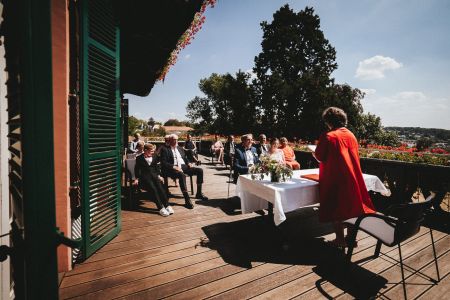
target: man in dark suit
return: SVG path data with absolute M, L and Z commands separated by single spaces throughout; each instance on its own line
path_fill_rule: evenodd
M 168 199 L 163 186 L 159 178 L 159 171 L 158 160 L 156 156 L 154 156 L 155 146 L 151 144 L 144 144 L 144 153 L 136 157 L 135 174 L 136 178 L 133 183 L 134 185 L 138 185 L 142 188 L 147 191 L 154 196 L 154 199 L 159 211 L 160 215 L 164 216 L 168 216 L 174 213 L 173 208 L 168 204 Z
M 259 162 L 258 156 L 255 147 L 252 146 L 253 138 L 252 134 L 246 134 L 241 137 L 242 143 L 235 148 L 234 163 L 234 183 L 236 183 L 239 175 L 244 174 L 248 174 L 249 170 L 249 167 Z
M 259 143 L 253 145 L 256 149 L 258 157 L 259 157 L 264 154 L 266 154 L 269 150 L 270 146 L 271 145 L 267 144 L 267 139 L 265 134 L 260 134 L 259 137 Z
M 165 147 L 161 149 L 160 156 L 162 170 L 165 175 L 169 177 L 179 179 L 179 185 L 185 199 L 186 205 L 187 208 L 192 209 L 193 205 L 190 199 L 186 186 L 186 175 L 197 175 L 197 192 L 195 198 L 203 200 L 207 200 L 209 199 L 202 194 L 203 173 L 203 169 L 194 166 L 194 165 L 186 156 L 185 152 L 182 147 L 178 146 L 178 135 L 172 134 L 169 138 L 169 147 Z
M 227 139 L 227 141 L 224 145 L 224 162 L 226 165 L 230 165 L 230 169 L 232 167 L 233 163 L 233 159 L 235 152 L 235 148 L 236 146 L 234 141 L 234 137 L 233 135 L 229 135 Z

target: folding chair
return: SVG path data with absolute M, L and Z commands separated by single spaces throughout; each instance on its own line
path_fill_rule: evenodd
M 405 300 L 407 298 L 404 274 L 403 262 L 400 243 L 404 241 L 418 233 L 421 225 L 424 219 L 424 215 L 431 209 L 432 203 L 436 194 L 432 193 L 424 202 L 416 203 L 408 203 L 391 206 L 387 211 L 389 215 L 375 214 L 368 214 L 355 218 L 349 219 L 343 222 L 353 227 L 353 231 L 349 239 L 349 248 L 347 254 L 347 258 L 350 263 L 354 247 L 358 230 L 362 230 L 377 239 L 377 244 L 375 249 L 374 258 L 378 257 L 380 253 L 381 245 L 384 244 L 389 247 L 398 246 L 404 296 Z M 429 229 L 432 247 L 438 282 L 440 281 L 439 271 L 432 229 Z M 437 282 L 431 278 L 430 280 Z

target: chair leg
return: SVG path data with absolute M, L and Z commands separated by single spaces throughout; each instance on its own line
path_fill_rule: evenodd
M 377 243 L 374 254 L 375 259 L 377 257 L 379 257 L 380 252 L 382 244 L 381 241 L 378 240 Z
M 191 190 L 191 195 L 194 195 L 193 178 L 194 177 L 190 176 L 190 180 Z
M 351 258 L 353 253 L 355 242 L 356 244 L 356 240 L 358 229 L 360 227 L 355 227 L 353 225 L 350 231 L 350 235 L 348 238 L 349 247 L 347 253 L 347 258 L 348 262 L 351 262 Z M 348 228 L 347 230 L 349 230 Z
M 401 247 L 399 242 L 398 246 L 400 262 L 401 272 L 402 278 L 402 282 L 404 294 L 404 299 L 406 300 L 407 298 L 406 287 L 404 273 L 403 262 L 402 260 Z
M 432 230 L 430 227 L 430 234 L 432 246 L 434 257 L 435 264 L 436 268 L 437 278 L 437 282 L 441 281 L 440 280 L 440 277 L 438 265 L 437 257 L 435 248 L 433 235 Z

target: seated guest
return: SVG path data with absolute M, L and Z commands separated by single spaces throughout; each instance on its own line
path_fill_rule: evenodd
M 227 139 L 227 141 L 224 146 L 224 162 L 227 166 L 228 165 L 232 166 L 232 164 L 235 152 L 235 148 L 234 137 L 233 135 L 229 135 Z
M 147 191 L 153 196 L 158 209 L 160 215 L 166 217 L 174 213 L 174 211 L 168 202 L 168 199 L 163 186 L 159 178 L 159 171 L 158 160 L 156 156 L 154 156 L 155 148 L 154 144 L 146 144 L 143 146 L 144 150 L 144 154 L 136 157 L 135 174 L 136 178 L 132 184 L 137 185 L 143 189 Z
M 236 183 L 239 175 L 244 174 L 248 174 L 250 167 L 259 162 L 257 154 L 256 149 L 252 146 L 253 138 L 252 134 L 246 134 L 241 137 L 242 143 L 235 148 L 234 165 L 234 183 Z
M 219 163 L 223 164 L 223 157 L 224 147 L 218 136 L 215 136 L 215 141 L 212 146 L 211 149 L 212 153 L 218 157 L 218 159 Z
M 295 159 L 295 155 L 294 151 L 288 144 L 287 138 L 283 137 L 279 139 L 281 144 L 280 148 L 284 153 L 286 164 L 288 166 L 292 169 L 294 170 L 298 170 L 300 169 L 300 165 Z
M 179 183 L 181 191 L 185 199 L 186 207 L 192 210 L 193 206 L 186 188 L 186 175 L 197 175 L 197 192 L 195 198 L 203 200 L 207 200 L 209 199 L 202 194 L 203 173 L 203 169 L 194 166 L 188 159 L 182 147 L 178 146 L 178 136 L 174 134 L 169 136 L 169 147 L 163 147 L 160 156 L 162 170 L 165 175 L 172 178 L 179 179 Z
M 270 147 L 268 151 L 264 154 L 263 155 L 269 156 L 271 160 L 273 160 L 277 161 L 277 162 L 285 165 L 286 163 L 284 155 L 284 152 L 280 149 L 279 148 L 280 144 L 278 139 L 276 138 L 271 138 L 270 143 Z
M 267 144 L 267 140 L 266 135 L 262 134 L 260 134 L 258 139 L 259 141 L 259 143 L 258 144 L 254 144 L 255 149 L 256 148 L 258 156 L 260 157 L 262 155 L 268 152 L 270 146 L 271 145 Z
M 140 135 L 139 133 L 135 133 L 134 135 L 134 139 L 131 141 L 127 150 L 127 154 L 131 154 L 136 152 L 136 148 L 138 143 L 140 140 Z
M 194 162 L 198 165 L 200 163 L 196 156 L 197 149 L 195 143 L 192 141 L 191 136 L 190 134 L 187 134 L 186 140 L 183 148 L 185 151 L 187 157 L 190 161 Z

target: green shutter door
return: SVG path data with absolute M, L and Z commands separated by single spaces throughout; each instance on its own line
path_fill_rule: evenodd
M 82 1 L 81 26 L 81 81 L 81 158 L 82 216 L 83 258 L 88 257 L 118 234 L 121 225 L 120 214 L 120 200 L 121 160 L 120 155 L 121 133 L 120 120 L 119 57 L 119 30 L 115 21 L 112 1 L 104 0 Z

